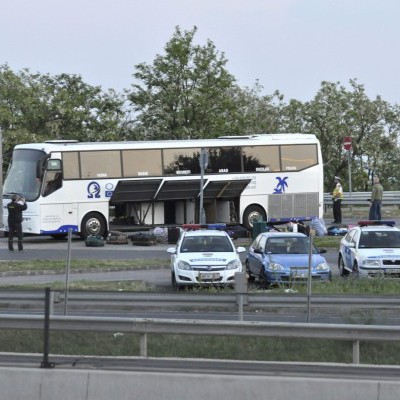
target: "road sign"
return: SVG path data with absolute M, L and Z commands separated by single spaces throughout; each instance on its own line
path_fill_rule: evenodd
M 205 169 L 207 168 L 208 164 L 208 150 L 203 148 L 201 150 L 199 161 L 200 168 Z
M 351 137 L 347 136 L 346 136 L 343 141 L 343 145 L 345 150 L 351 150 L 352 148 L 352 142 Z

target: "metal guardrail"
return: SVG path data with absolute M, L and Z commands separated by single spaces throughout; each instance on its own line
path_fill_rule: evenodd
M 350 195 L 350 192 L 344 192 L 343 195 L 342 205 L 362 205 L 369 206 L 368 202 L 371 197 L 371 192 L 352 192 Z M 395 205 L 400 206 L 400 191 L 383 191 L 383 199 L 382 201 L 383 205 Z M 324 193 L 324 197 L 323 199 L 325 208 L 331 206 L 332 206 L 332 193 Z
M 246 336 L 290 338 L 311 338 L 353 341 L 353 363 L 358 364 L 360 356 L 360 341 L 400 341 L 400 326 L 361 325 L 343 324 L 295 323 L 253 322 L 214 320 L 180 320 L 158 319 L 101 317 L 51 316 L 49 323 L 50 331 L 79 331 L 116 332 L 136 334 L 140 334 L 140 356 L 147 357 L 147 334 L 168 334 L 214 336 Z M 0 315 L 0 329 L 29 329 L 38 330 L 43 329 L 44 317 L 39 315 Z
M 237 307 L 240 321 L 235 322 L 223 320 L 218 321 L 139 318 L 127 318 L 55 315 L 54 310 L 55 304 L 64 302 L 63 292 L 53 292 L 46 288 L 46 295 L 39 291 L 0 291 L 0 307 L 17 304 L 25 309 L 27 305 L 39 305 L 41 309 L 45 308 L 45 315 L 20 315 L 0 314 L 0 329 L 44 329 L 47 335 L 49 330 L 90 331 L 131 333 L 140 335 L 140 356 L 147 357 L 147 334 L 163 334 L 278 337 L 291 338 L 312 338 L 353 341 L 353 363 L 359 363 L 360 351 L 360 341 L 400 341 L 400 326 L 337 324 L 260 322 L 243 322 L 243 306 L 262 308 L 276 308 L 280 307 L 293 308 L 306 307 L 307 299 L 306 295 L 271 295 L 243 293 L 223 294 L 107 292 L 69 292 L 69 303 L 83 307 L 97 306 L 106 307 L 166 307 L 170 306 L 189 307 Z M 329 308 L 338 307 L 351 307 L 371 309 L 400 309 L 400 299 L 395 296 L 374 297 L 370 296 L 315 296 L 312 300 L 313 307 Z M 46 352 L 42 365 L 51 366 Z
M 238 296 L 245 296 L 245 301 L 244 305 L 250 308 L 264 309 L 275 308 L 304 308 L 307 302 L 307 295 L 293 294 L 285 294 L 235 293 L 216 293 L 212 294 L 190 293 L 162 293 L 140 292 L 124 292 L 70 291 L 68 295 L 68 302 L 70 307 L 84 307 L 89 309 L 90 307 L 115 308 L 120 309 L 138 307 L 143 308 L 160 307 L 169 308 L 173 307 L 186 308 L 194 307 L 219 308 L 238 307 Z M 312 308 L 323 308 L 394 309 L 400 309 L 400 296 L 360 296 L 342 295 L 338 296 L 332 295 L 312 295 Z M 14 291 L 0 290 L 0 305 L 1 309 L 18 307 L 26 309 L 34 306 L 41 310 L 44 309 L 44 291 Z M 51 299 L 53 310 L 58 305 L 62 305 L 65 299 L 63 291 L 52 291 Z

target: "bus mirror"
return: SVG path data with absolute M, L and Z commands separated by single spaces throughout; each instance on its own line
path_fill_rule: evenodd
M 61 160 L 57 159 L 48 159 L 46 163 L 46 170 L 49 171 L 61 171 Z
M 36 176 L 38 179 L 42 179 L 43 177 L 43 162 L 42 160 L 38 160 L 36 167 Z

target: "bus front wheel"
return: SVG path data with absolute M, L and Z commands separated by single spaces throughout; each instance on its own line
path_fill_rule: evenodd
M 106 231 L 106 223 L 104 217 L 98 213 L 93 212 L 89 213 L 83 218 L 81 226 L 81 236 L 84 240 L 89 236 L 98 236 L 105 237 Z
M 253 222 L 261 220 L 266 220 L 266 214 L 264 210 L 261 206 L 255 205 L 249 205 L 245 210 L 243 216 L 243 224 L 246 229 L 251 230 L 252 230 L 253 226 Z

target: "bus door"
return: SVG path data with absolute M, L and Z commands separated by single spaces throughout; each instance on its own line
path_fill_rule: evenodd
M 78 230 L 77 213 L 78 208 L 76 203 L 71 203 L 65 204 L 59 203 L 61 204 L 42 204 L 40 213 L 41 219 L 40 227 L 41 225 L 41 234 L 46 235 L 52 235 L 63 234 L 68 233 L 68 229 L 71 228 L 74 233 Z

